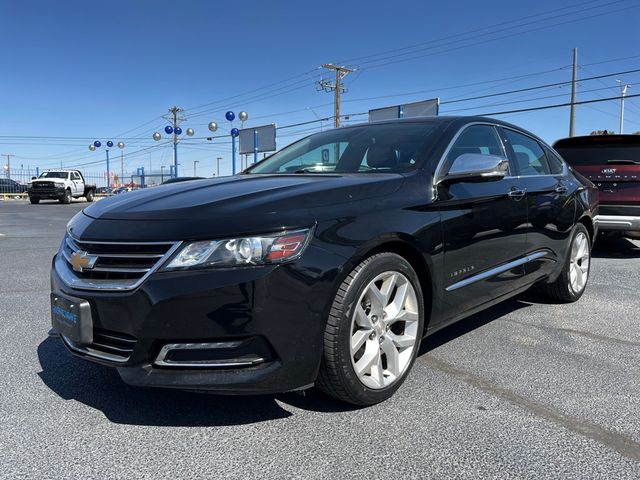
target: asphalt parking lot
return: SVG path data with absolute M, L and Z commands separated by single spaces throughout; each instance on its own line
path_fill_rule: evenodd
M 318 393 L 252 397 L 227 397 L 185 392 L 133 388 L 122 383 L 116 371 L 72 358 L 57 339 L 49 339 L 49 266 L 69 218 L 87 204 L 76 202 L 69 206 L 46 202 L 33 206 L 24 201 L 0 201 L 0 461 L 2 478 L 404 478 L 640 478 L 640 243 L 624 239 L 600 243 L 595 249 L 590 281 L 585 296 L 575 305 L 553 305 L 530 293 L 474 316 L 429 338 L 407 382 L 391 400 L 370 408 L 353 409 Z

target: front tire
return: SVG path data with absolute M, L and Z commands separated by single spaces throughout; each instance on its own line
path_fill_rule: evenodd
M 424 301 L 418 278 L 412 267 L 404 258 L 392 253 L 380 253 L 367 258 L 356 267 L 341 284 L 332 305 L 324 336 L 324 351 L 317 384 L 322 391 L 340 400 L 357 405 L 372 405 L 390 398 L 404 382 L 417 356 L 424 328 Z
M 585 291 L 590 271 L 591 259 L 591 240 L 586 227 L 580 223 L 575 226 L 563 269 L 556 281 L 550 284 L 543 285 L 543 292 L 549 297 L 557 301 L 564 303 L 571 303 L 576 301 L 582 296 Z
M 65 204 L 70 204 L 72 201 L 72 197 L 71 192 L 68 188 L 60 199 L 60 203 Z
M 29 197 L 29 200 L 31 204 L 39 204 L 40 200 L 39 198 Z

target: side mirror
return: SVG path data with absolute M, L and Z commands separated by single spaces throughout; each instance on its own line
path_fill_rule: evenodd
M 32 179 L 30 180 L 35 180 L 38 178 L 34 176 L 30 178 Z
M 495 155 L 486 155 L 474 153 L 467 153 L 459 156 L 454 160 L 447 174 L 438 181 L 438 183 L 447 183 L 461 181 L 489 181 L 502 179 L 508 174 L 508 160 L 503 157 Z

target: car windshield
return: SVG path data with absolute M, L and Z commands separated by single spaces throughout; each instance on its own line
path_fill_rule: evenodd
M 68 172 L 57 172 L 53 171 L 51 172 L 43 172 L 40 176 L 39 178 L 55 178 L 66 179 L 68 176 Z
M 311 135 L 287 147 L 244 172 L 251 174 L 323 173 L 382 173 L 406 171 L 414 169 L 426 145 L 431 141 L 437 127 L 437 123 L 419 122 L 367 125 L 338 129 Z

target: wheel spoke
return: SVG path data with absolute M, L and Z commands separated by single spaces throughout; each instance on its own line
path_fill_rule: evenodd
M 387 367 L 388 372 L 395 378 L 399 376 L 401 372 L 401 369 L 399 353 L 396 347 L 389 337 L 385 339 L 381 345 L 382 352 L 385 354 Z
M 361 377 L 372 370 L 372 366 L 380 361 L 380 353 L 379 349 L 377 345 L 368 346 L 368 344 L 364 354 L 354 365 L 357 375 Z
M 402 310 L 406 302 L 408 293 L 409 286 L 408 282 L 397 287 L 395 296 L 392 303 L 388 303 L 385 307 L 385 311 L 387 315 L 387 318 L 391 319 L 397 316 Z
M 356 331 L 352 336 L 351 339 L 351 354 L 354 355 L 358 352 L 360 348 L 370 335 L 373 330 L 371 329 L 364 329 Z
M 358 302 L 355 307 L 355 321 L 357 325 L 363 328 L 370 329 L 374 328 L 370 319 L 367 315 L 360 302 Z
M 379 387 L 383 387 L 385 382 L 384 381 L 384 376 L 383 372 L 382 359 L 380 354 L 378 352 L 377 358 L 377 362 L 371 366 L 371 376 L 375 381 Z
M 391 294 L 397 282 L 398 276 L 396 273 L 394 273 L 384 280 L 380 290 L 385 299 L 384 307 L 387 305 Z
M 382 311 L 385 307 L 387 303 L 387 299 L 383 293 L 375 284 L 372 284 L 367 291 L 367 295 L 371 303 L 372 307 L 377 310 Z
M 412 322 L 418 320 L 418 314 L 413 312 L 406 310 L 403 310 L 397 315 L 393 317 L 388 317 L 387 325 L 391 325 L 399 321 Z
M 397 335 L 390 331 L 385 334 L 389 339 L 398 349 L 402 349 L 414 346 L 417 339 L 413 336 L 405 334 L 403 335 Z

